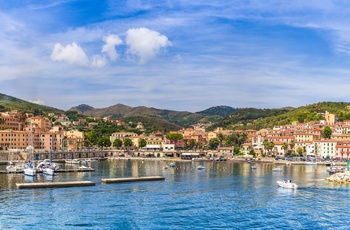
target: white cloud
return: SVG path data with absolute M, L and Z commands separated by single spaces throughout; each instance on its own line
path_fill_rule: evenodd
M 107 59 L 103 56 L 98 55 L 94 55 L 92 58 L 92 60 L 91 64 L 93 67 L 97 67 L 99 68 L 104 67 L 107 63 Z
M 66 62 L 70 64 L 79 65 L 85 66 L 88 65 L 88 58 L 83 50 L 79 45 L 74 42 L 71 44 L 69 44 L 64 47 L 60 43 L 56 43 L 56 44 L 53 51 L 51 55 L 51 60 L 56 61 Z
M 109 58 L 112 60 L 116 60 L 118 57 L 119 56 L 115 49 L 115 46 L 122 44 L 123 44 L 122 40 L 116 35 L 110 35 L 108 36 L 103 38 L 103 40 L 106 44 L 102 46 L 102 50 L 103 54 L 104 52 L 108 54 Z
M 140 64 L 144 64 L 157 55 L 161 48 L 164 48 L 171 45 L 171 43 L 166 36 L 162 35 L 156 31 L 150 30 L 146 28 L 137 28 L 133 29 L 128 29 L 126 39 L 126 43 L 129 47 L 128 52 L 130 55 L 138 57 Z

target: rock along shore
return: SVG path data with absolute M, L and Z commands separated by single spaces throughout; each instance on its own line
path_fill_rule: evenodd
M 350 182 L 350 172 L 347 172 L 343 173 L 336 173 L 325 179 L 328 180 L 326 181 L 337 183 L 344 183 L 349 184 Z

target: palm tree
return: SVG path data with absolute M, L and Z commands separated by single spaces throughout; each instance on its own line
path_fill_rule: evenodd
M 268 147 L 270 153 L 271 152 L 275 145 L 273 141 L 271 141 L 268 143 Z
M 282 148 L 284 151 L 284 155 L 285 157 L 285 152 L 288 148 L 288 144 L 289 143 L 285 142 L 282 144 Z
M 263 144 L 265 152 L 265 156 L 266 154 L 266 150 L 268 150 L 269 145 L 269 141 L 266 139 L 264 139 L 262 144 Z
M 292 141 L 289 143 L 289 145 L 292 151 L 294 149 L 295 145 L 295 144 L 294 140 L 290 140 Z
M 220 147 L 221 147 L 224 139 L 225 138 L 223 134 L 220 132 L 221 133 L 217 134 L 217 138 L 218 138 L 220 143 Z

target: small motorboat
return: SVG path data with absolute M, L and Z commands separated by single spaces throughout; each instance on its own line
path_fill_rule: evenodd
M 277 181 L 277 183 L 280 187 L 292 189 L 297 189 L 298 187 L 298 185 L 294 183 L 291 182 L 291 180 L 286 180 L 288 181 Z
M 164 169 L 168 169 L 169 167 L 170 166 L 166 165 L 162 168 Z
M 170 163 L 170 165 L 169 166 L 173 168 L 174 166 L 175 168 L 175 163 Z
M 76 159 L 66 159 L 65 162 L 67 164 L 80 164 L 80 160 Z
M 283 171 L 282 168 L 275 167 L 274 169 L 273 167 L 273 172 L 279 172 Z
M 200 165 L 196 168 L 199 170 L 205 169 L 206 168 L 202 165 Z
M 87 169 L 92 169 L 90 168 L 92 167 L 83 165 L 78 168 L 80 169 L 84 169 L 82 170 Z
M 257 169 L 257 166 L 256 165 L 252 165 L 251 168 L 252 169 Z

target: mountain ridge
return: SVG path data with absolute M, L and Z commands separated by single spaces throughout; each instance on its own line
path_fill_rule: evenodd
M 84 104 L 77 106 L 71 108 L 70 110 L 74 110 L 81 114 L 89 116 L 100 117 L 104 117 L 108 116 L 114 119 L 120 119 L 128 117 L 142 116 L 151 117 L 159 119 L 163 119 L 172 123 L 185 127 L 200 122 L 206 123 L 211 122 L 215 122 L 221 119 L 227 115 L 230 111 L 234 111 L 235 109 L 231 107 L 227 106 L 219 106 L 216 110 L 216 107 L 212 107 L 206 110 L 195 113 L 184 111 L 180 111 L 159 109 L 151 107 L 141 106 L 133 107 L 118 103 L 114 105 L 104 108 L 95 109 L 91 106 Z

